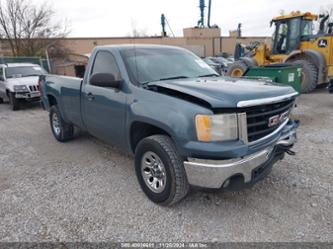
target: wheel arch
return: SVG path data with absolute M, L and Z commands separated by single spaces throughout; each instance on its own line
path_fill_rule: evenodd
M 159 134 L 169 136 L 173 141 L 171 132 L 166 128 L 159 125 L 141 121 L 135 121 L 131 123 L 129 135 L 130 148 L 133 153 L 135 153 L 135 150 L 139 142 L 143 139 L 150 136 Z
M 44 98 L 43 96 L 43 101 L 46 102 L 46 106 L 45 104 L 46 110 L 48 110 L 49 111 L 52 106 L 57 105 L 57 106 L 62 117 L 66 122 L 70 123 L 66 115 L 65 109 L 63 107 L 62 102 L 59 95 L 58 95 L 53 92 L 48 92 Z
M 58 102 L 56 97 L 52 94 L 48 94 L 46 95 L 48 102 L 48 106 L 50 107 L 57 104 Z
M 320 52 L 313 50 L 296 50 L 298 51 L 294 51 L 285 58 L 283 62 L 286 63 L 298 59 L 306 59 L 310 61 L 317 67 L 318 71 L 318 84 L 325 83 L 327 79 L 326 66 L 326 62 L 324 57 Z

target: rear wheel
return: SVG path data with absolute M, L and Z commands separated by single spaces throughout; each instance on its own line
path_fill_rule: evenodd
M 15 93 L 9 93 L 9 100 L 11 107 L 13 111 L 16 111 L 20 109 L 20 105 L 19 100 L 15 97 Z
M 64 142 L 68 141 L 72 139 L 74 135 L 74 129 L 73 125 L 66 123 L 61 116 L 57 106 L 53 105 L 50 109 L 49 117 L 51 129 L 54 136 L 59 142 Z
M 167 206 L 174 204 L 184 198 L 188 192 L 189 186 L 181 157 L 179 156 L 173 143 L 169 136 L 162 135 L 156 135 L 143 139 L 138 145 L 135 154 L 135 168 L 137 177 L 143 191 L 150 200 L 160 205 Z
M 292 63 L 295 64 L 302 65 L 303 68 L 302 73 L 301 85 L 302 89 L 302 93 L 309 93 L 316 89 L 318 81 L 318 71 L 316 67 L 312 62 L 305 60 L 296 60 Z
M 227 75 L 233 77 L 241 77 L 245 74 L 248 69 L 248 66 L 242 61 L 237 61 L 234 63 L 228 68 Z
M 3 98 L 0 97 L 0 104 L 4 103 Z

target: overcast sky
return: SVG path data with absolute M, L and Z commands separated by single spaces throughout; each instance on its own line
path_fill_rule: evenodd
M 101 37 L 124 36 L 129 35 L 135 26 L 138 30 L 143 30 L 149 35 L 161 34 L 160 18 L 161 13 L 165 14 L 176 36 L 182 36 L 182 29 L 185 27 L 191 27 L 195 26 L 199 18 L 199 0 L 92 0 L 59 0 L 53 1 L 47 0 L 57 12 L 57 17 L 61 19 L 67 19 L 70 24 L 72 37 L 89 37 L 96 36 Z M 269 27 L 269 23 L 272 17 L 279 15 L 280 11 L 284 10 L 288 12 L 295 10 L 318 12 L 321 6 L 332 4 L 332 0 L 222 0 L 212 0 L 212 19 L 211 23 L 219 25 L 222 29 L 223 35 L 228 35 L 228 31 L 236 28 L 240 21 L 243 25 L 243 34 L 249 36 L 271 35 L 272 31 Z M 38 4 L 46 0 L 32 0 Z

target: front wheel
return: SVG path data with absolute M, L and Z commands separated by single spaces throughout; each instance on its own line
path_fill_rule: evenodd
M 59 142 L 64 142 L 68 141 L 72 139 L 74 135 L 74 129 L 73 125 L 66 123 L 61 116 L 61 115 L 57 107 L 58 106 L 52 106 L 50 109 L 49 117 L 51 129 L 54 136 Z
M 312 62 L 305 60 L 297 60 L 293 61 L 293 64 L 302 65 L 302 74 L 301 85 L 302 93 L 309 93 L 316 89 L 318 81 L 318 71 L 316 67 Z
M 20 109 L 20 105 L 19 100 L 15 97 L 15 93 L 9 93 L 9 100 L 11 107 L 13 111 L 16 111 Z
M 143 139 L 138 145 L 135 154 L 135 166 L 137 178 L 142 189 L 148 198 L 155 203 L 164 206 L 170 206 L 178 202 L 186 196 L 189 190 L 189 186 L 183 164 L 183 162 L 177 152 L 175 146 L 170 137 L 162 135 L 156 135 Z

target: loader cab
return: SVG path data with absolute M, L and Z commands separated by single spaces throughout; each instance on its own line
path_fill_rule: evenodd
M 276 55 L 279 54 L 288 54 L 294 51 L 299 49 L 302 41 L 311 39 L 311 37 L 314 37 L 314 26 L 312 18 L 306 18 L 303 16 L 294 16 L 296 17 L 282 18 L 282 17 L 274 19 L 271 23 L 275 25 L 275 31 L 273 37 L 273 42 L 272 53 Z

